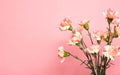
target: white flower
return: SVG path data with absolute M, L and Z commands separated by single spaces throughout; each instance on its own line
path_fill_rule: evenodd
M 69 29 L 70 26 L 66 26 L 62 27 L 61 25 L 60 29 L 61 31 L 65 31 Z
M 99 40 L 103 39 L 101 38 L 102 36 L 101 32 L 97 31 L 95 32 L 93 32 L 92 36 L 98 40 Z
M 105 48 L 105 52 L 102 53 L 109 59 L 114 60 L 115 57 L 119 55 L 120 55 L 120 52 L 118 51 L 118 47 L 112 46 L 113 45 L 108 45 L 103 48 Z
M 89 20 L 85 19 L 79 23 L 80 26 L 84 26 L 85 24 L 89 23 Z
M 71 25 L 72 22 L 71 21 L 69 18 L 65 18 L 61 23 L 60 25 L 60 29 L 61 31 L 65 31 L 69 29 Z
M 112 24 L 120 26 L 120 19 L 117 18 L 113 20 L 112 23 Z
M 61 63 L 63 63 L 65 59 L 65 57 L 71 56 L 70 55 L 70 53 L 65 51 L 63 46 L 60 46 L 58 49 L 58 54 L 61 59 Z
M 110 9 L 106 10 L 104 13 L 103 11 L 103 16 L 106 18 L 113 19 L 118 17 L 118 12 L 117 12 L 112 9 Z
M 69 40 L 68 44 L 71 45 L 75 45 L 80 42 L 80 41 L 82 38 L 82 36 L 80 32 L 76 31 L 75 32 L 73 35 L 73 36 L 71 40 Z
M 90 47 L 86 49 L 89 53 L 98 53 L 100 49 L 99 45 L 94 45 L 90 46 Z

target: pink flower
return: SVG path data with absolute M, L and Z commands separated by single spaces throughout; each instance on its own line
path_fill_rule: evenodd
M 64 47 L 62 46 L 57 49 L 59 50 L 58 55 L 59 55 L 61 59 L 61 63 L 63 63 L 65 61 L 64 52 L 65 54 Z
M 75 37 L 74 36 L 71 40 L 70 39 L 68 44 L 71 45 L 75 45 L 80 41 Z
M 109 9 L 104 12 L 103 13 L 104 17 L 108 19 L 108 18 L 111 19 L 117 18 L 118 16 L 117 17 L 118 12 L 117 12 L 112 9 Z
M 68 18 L 66 18 L 61 22 L 60 26 L 60 30 L 63 31 L 65 31 L 69 29 L 71 25 L 72 21 Z
M 106 33 L 105 31 L 102 35 L 103 40 L 107 40 L 105 39 L 107 38 L 109 34 L 107 30 Z M 113 32 L 111 32 L 110 35 L 110 40 L 113 36 Z
M 101 40 L 102 38 L 102 33 L 98 31 L 95 31 L 95 33 L 94 31 L 92 36 L 98 40 Z
M 120 52 L 118 51 L 118 47 L 112 46 L 113 45 L 109 45 L 105 46 L 105 51 L 107 51 L 102 53 L 109 59 L 114 60 L 115 57 L 119 55 L 120 55 Z
M 81 33 L 83 31 L 83 27 L 79 27 L 76 31 Z
M 58 54 L 61 59 L 61 63 L 63 63 L 65 59 L 65 57 L 71 56 L 70 55 L 70 53 L 65 51 L 63 46 L 62 46 L 58 48 L 59 52 L 58 50 Z
M 84 20 L 79 23 L 80 26 L 84 26 L 84 25 L 89 23 L 89 20 L 85 20 L 87 19 Z
M 90 47 L 86 49 L 89 53 L 98 53 L 100 49 L 99 45 L 94 45 L 90 46 Z
M 112 23 L 112 24 L 117 25 L 119 25 L 120 27 L 120 19 L 117 18 L 113 20 Z
M 120 27 L 118 25 L 116 28 L 115 26 L 115 31 L 116 31 L 119 38 L 120 38 Z
M 82 38 L 82 37 L 81 33 L 76 30 L 74 34 L 73 35 L 71 41 L 70 39 L 68 44 L 71 45 L 75 45 L 80 42 L 80 41 Z

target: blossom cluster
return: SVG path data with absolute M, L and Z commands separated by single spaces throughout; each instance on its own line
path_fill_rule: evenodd
M 95 31 L 91 33 L 89 29 L 90 29 L 89 22 L 91 21 L 86 19 L 84 20 L 79 22 L 79 27 L 78 29 L 74 29 L 73 26 L 72 21 L 68 18 L 64 18 L 64 19 L 60 24 L 59 30 L 60 29 L 62 31 L 70 31 L 72 32 L 72 36 L 70 40 L 69 39 L 68 43 L 71 47 L 72 45 L 74 46 L 78 46 L 80 49 L 85 55 L 87 59 L 87 61 L 85 61 L 76 56 L 75 56 L 69 52 L 67 52 L 63 46 L 61 46 L 57 49 L 59 50 L 58 53 L 59 57 L 62 58 L 61 62 L 64 62 L 65 58 L 69 56 L 75 57 L 74 58 L 79 60 L 83 63 L 89 68 L 93 71 L 93 75 L 96 75 L 94 74 L 100 72 L 101 74 L 103 73 L 102 69 L 106 70 L 107 67 L 110 66 L 110 61 L 115 59 L 116 56 L 120 55 L 119 48 L 119 46 L 115 46 L 112 44 L 113 40 L 113 39 L 118 38 L 120 38 L 120 20 L 118 16 L 118 12 L 117 12 L 112 9 L 109 9 L 104 12 L 103 13 L 104 16 L 108 24 L 107 30 L 105 32 Z M 91 45 L 89 46 L 87 46 L 83 37 L 83 30 L 87 31 L 89 37 L 91 42 Z M 101 48 L 101 42 L 102 42 L 104 41 L 107 43 L 104 46 L 104 48 Z M 96 39 L 97 44 L 94 43 L 93 39 Z M 99 70 L 98 68 L 99 66 Z

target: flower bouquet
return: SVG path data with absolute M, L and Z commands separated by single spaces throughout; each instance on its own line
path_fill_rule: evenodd
M 111 65 L 110 61 L 115 59 L 116 56 L 120 55 L 119 49 L 120 47 L 118 46 L 114 46 L 112 43 L 115 38 L 119 38 L 120 36 L 120 20 L 117 14 L 119 13 L 117 12 L 112 9 L 109 9 L 104 12 L 103 13 L 104 16 L 108 24 L 107 26 L 108 26 L 106 31 L 104 32 L 96 31 L 91 33 L 89 29 L 90 29 L 89 22 L 89 20 L 84 20 L 79 23 L 79 27 L 78 29 L 74 29 L 72 23 L 72 22 L 69 18 L 65 18 L 60 24 L 59 30 L 60 29 L 62 31 L 71 31 L 72 35 L 72 38 L 68 41 L 68 45 L 73 45 L 79 47 L 79 48 L 86 58 L 85 60 L 82 59 L 65 50 L 63 46 L 60 46 L 58 49 L 58 54 L 61 59 L 61 63 L 64 62 L 65 58 L 71 56 L 76 59 L 80 61 L 80 62 L 86 66 L 86 68 L 90 69 L 91 70 L 91 74 L 89 75 L 106 75 L 106 71 L 110 66 Z M 83 30 L 86 31 L 91 42 L 91 45 L 88 46 L 86 43 L 85 39 L 83 37 Z M 103 46 L 101 46 L 102 42 L 105 42 L 105 45 Z

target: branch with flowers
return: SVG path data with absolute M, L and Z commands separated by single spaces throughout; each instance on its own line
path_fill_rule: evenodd
M 71 31 L 72 35 L 72 37 L 68 42 L 69 45 L 71 46 L 71 45 L 79 47 L 79 49 L 80 49 L 82 53 L 83 51 L 85 58 L 86 56 L 86 60 L 84 60 L 77 56 L 65 50 L 63 46 L 60 46 L 58 49 L 58 54 L 61 59 L 61 63 L 63 63 L 66 57 L 72 56 L 74 58 L 78 60 L 83 64 L 89 69 L 91 70 L 91 74 L 89 75 L 106 75 L 106 71 L 108 67 L 109 68 L 111 64 L 110 61 L 115 59 L 116 56 L 120 55 L 119 49 L 120 47 L 118 46 L 114 46 L 112 43 L 115 38 L 119 38 L 120 36 L 120 20 L 118 16 L 118 12 L 115 11 L 111 9 L 107 9 L 109 10 L 106 10 L 103 14 L 106 20 L 107 20 L 108 26 L 106 31 L 104 32 L 96 31 L 92 33 L 90 31 L 89 20 L 84 20 L 79 23 L 79 25 L 80 25 L 78 29 L 74 29 L 72 23 L 72 22 L 69 18 L 65 18 L 61 23 L 59 29 L 62 31 Z M 83 31 L 84 29 L 87 33 L 91 42 L 91 44 L 89 47 L 86 43 L 86 42 L 83 37 Z M 101 43 L 102 42 L 105 41 L 106 43 L 102 49 L 101 46 L 102 48 Z M 96 41 L 93 41 L 94 40 Z

